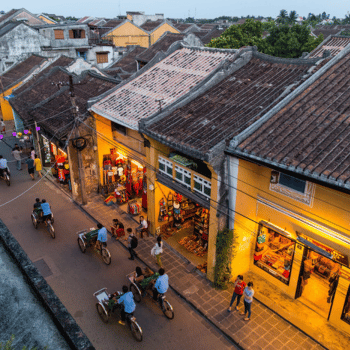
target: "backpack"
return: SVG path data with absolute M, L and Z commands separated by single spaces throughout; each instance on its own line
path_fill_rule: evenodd
M 133 236 L 131 240 L 131 248 L 133 249 L 137 248 L 138 244 L 138 240 L 137 237 Z

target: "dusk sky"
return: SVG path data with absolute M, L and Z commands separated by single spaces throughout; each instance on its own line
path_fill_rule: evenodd
M 306 16 L 311 12 L 317 14 L 324 11 L 332 16 L 344 18 L 350 9 L 349 1 L 341 0 L 336 0 L 332 1 L 326 0 L 307 0 L 284 1 L 274 0 L 267 1 L 261 0 L 218 0 L 214 1 L 202 0 L 177 0 L 173 1 L 165 0 L 130 0 L 126 1 L 110 0 L 97 1 L 95 0 L 62 0 L 55 2 L 36 0 L 30 2 L 23 0 L 18 1 L 2 3 L 0 10 L 8 11 L 14 8 L 25 8 L 35 14 L 43 12 L 66 16 L 74 16 L 79 18 L 86 15 L 111 18 L 129 11 L 143 11 L 147 14 L 164 13 L 165 17 L 176 18 L 183 18 L 189 16 L 199 18 L 214 18 L 222 15 L 237 16 L 257 15 L 276 17 L 281 9 L 286 9 L 287 11 L 296 10 L 300 16 Z

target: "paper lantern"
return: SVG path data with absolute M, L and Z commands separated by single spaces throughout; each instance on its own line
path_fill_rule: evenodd
M 16 134 L 18 133 L 14 132 L 11 134 L 15 137 L 18 135 Z
M 24 130 L 24 134 L 28 134 L 28 130 Z

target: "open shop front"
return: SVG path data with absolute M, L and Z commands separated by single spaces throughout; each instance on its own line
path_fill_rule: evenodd
M 291 312 L 295 307 L 303 316 L 310 314 L 310 321 L 315 314 L 350 335 L 350 301 L 349 297 L 350 291 L 349 246 L 348 239 L 339 232 L 318 224 L 306 217 L 298 216 L 293 212 L 286 210 L 282 211 L 282 207 L 275 205 L 273 209 L 261 204 L 262 200 L 258 206 L 258 213 L 267 219 L 259 221 L 257 236 L 253 250 L 253 256 L 251 270 L 254 274 L 259 275 L 278 288 L 281 293 L 286 293 L 291 299 L 282 298 L 282 303 L 293 303 L 285 308 Z M 266 295 L 275 294 L 276 290 L 269 290 L 269 284 L 265 284 Z M 273 301 L 269 306 L 274 309 Z M 310 325 L 309 321 L 305 320 L 306 324 Z M 279 305 L 275 306 L 279 311 Z
M 158 174 L 158 180 L 155 184 L 155 213 L 156 221 L 155 225 L 157 235 L 161 235 L 162 239 L 180 253 L 201 271 L 206 274 L 208 250 L 208 243 L 210 219 L 210 209 L 209 202 L 199 197 L 188 190 L 181 187 L 181 185 L 174 183 L 169 186 L 167 179 Z
M 102 168 L 103 168 L 102 193 L 106 198 L 105 200 L 106 204 L 115 203 L 124 211 L 135 216 L 145 214 L 147 210 L 147 193 L 146 172 L 146 168 L 142 160 L 138 159 L 139 160 L 134 159 L 128 155 L 123 150 L 116 148 L 111 148 L 109 154 L 104 154 Z

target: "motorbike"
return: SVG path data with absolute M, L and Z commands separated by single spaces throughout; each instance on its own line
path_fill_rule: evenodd
M 8 167 L 6 168 L 8 169 L 3 169 L 2 175 L 0 177 L 2 179 L 6 182 L 7 186 L 10 186 L 11 182 L 10 184 L 10 171 Z
M 35 211 L 33 211 L 31 215 L 32 222 L 35 229 L 37 229 L 39 223 L 45 223 L 47 229 L 49 233 L 54 240 L 55 236 L 55 231 L 53 225 L 54 221 L 54 217 L 52 212 L 51 215 L 51 219 L 49 218 L 44 219 L 42 215 L 42 212 L 39 213 Z
M 107 292 L 107 288 L 103 288 L 93 294 L 96 298 L 98 302 L 96 304 L 96 308 L 98 313 L 100 317 L 104 323 L 108 323 L 109 319 L 114 312 L 118 310 L 120 311 L 123 306 L 112 299 L 113 297 L 117 298 L 123 294 L 120 292 L 115 293 L 115 295 L 109 295 Z M 132 315 L 126 314 L 126 321 L 131 330 L 132 334 L 137 341 L 141 342 L 143 338 L 143 333 L 141 328 L 137 322 L 136 323 L 136 318 Z

